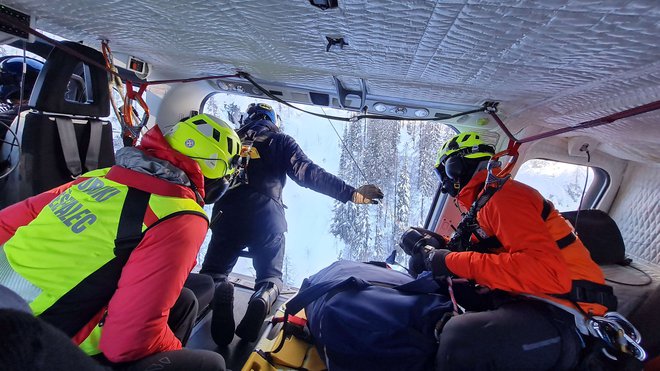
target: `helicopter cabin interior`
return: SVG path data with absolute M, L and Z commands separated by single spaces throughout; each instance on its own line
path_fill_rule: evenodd
M 344 110 L 358 117 L 445 123 L 458 131 L 477 131 L 497 141 L 497 151 L 518 149 L 511 173 L 515 179 L 528 161 L 539 160 L 589 167 L 589 185 L 579 189 L 581 212 L 565 211 L 593 257 L 603 270 L 619 301 L 619 310 L 640 330 L 649 361 L 660 355 L 660 133 L 660 5 L 655 1 L 481 1 L 463 0 L 441 1 L 250 1 L 192 2 L 160 1 L 102 2 L 90 0 L 11 0 L 1 5 L 2 43 L 30 52 L 46 61 L 29 100 L 29 109 L 22 112 L 7 132 L 1 153 L 7 161 L 2 179 L 2 208 L 66 182 L 82 170 L 111 166 L 114 162 L 113 130 L 107 118 L 114 113 L 110 101 L 118 97 L 136 106 L 130 112 L 134 136 L 156 124 L 165 130 L 192 112 L 202 112 L 207 98 L 217 93 L 270 100 L 308 110 L 312 106 Z M 232 369 L 241 368 L 256 344 L 235 341 L 226 348 L 217 348 L 209 334 L 209 308 L 213 292 L 202 286 L 197 292 L 202 311 L 188 347 L 222 352 Z M 437 190 L 423 226 L 448 236 L 461 217 L 450 197 Z M 232 278 L 238 287 L 235 314 L 242 315 L 253 285 L 252 277 L 236 274 Z M 114 96 L 108 86 L 124 88 L 124 96 Z M 295 288 L 278 299 L 280 304 L 295 294 Z M 12 145 L 15 134 L 20 146 Z

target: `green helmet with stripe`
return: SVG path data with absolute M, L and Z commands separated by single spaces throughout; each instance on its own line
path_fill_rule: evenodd
M 442 191 L 450 194 L 455 197 L 458 193 L 472 177 L 482 161 L 488 160 L 494 155 L 495 151 L 494 147 L 483 142 L 479 133 L 473 132 L 465 132 L 454 136 L 444 143 L 438 152 L 435 170 L 442 182 Z
M 167 142 L 177 151 L 195 160 L 199 164 L 204 177 L 211 179 L 215 179 L 230 175 L 236 170 L 241 146 L 240 139 L 231 126 L 221 119 L 207 114 L 198 114 L 182 121 L 173 126 L 165 135 Z
M 491 158 L 494 154 L 494 147 L 486 144 L 481 140 L 480 134 L 473 132 L 465 132 L 454 136 L 444 143 L 442 147 L 439 149 L 435 166 L 437 167 L 442 164 L 451 156 L 455 154 L 460 155 L 466 158 Z

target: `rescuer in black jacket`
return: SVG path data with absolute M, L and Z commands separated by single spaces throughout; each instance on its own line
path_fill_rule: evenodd
M 201 272 L 212 276 L 217 283 L 213 306 L 212 335 L 217 344 L 227 344 L 232 341 L 234 332 L 233 307 L 233 285 L 226 280 L 237 261 L 240 251 L 245 247 L 249 248 L 256 274 L 255 291 L 250 300 L 245 316 L 236 329 L 236 334 L 244 340 L 255 341 L 263 321 L 282 288 L 282 267 L 284 255 L 284 234 L 287 230 L 282 193 L 287 175 L 300 185 L 344 202 L 350 201 L 361 204 L 371 204 L 384 197 L 382 192 L 376 185 L 365 185 L 356 189 L 312 162 L 304 153 L 293 138 L 281 132 L 278 126 L 278 118 L 274 110 L 267 104 L 250 104 L 242 127 L 237 131 L 243 144 L 241 159 L 244 167 L 222 199 L 214 205 L 212 220 L 217 218 L 212 225 L 212 236 Z

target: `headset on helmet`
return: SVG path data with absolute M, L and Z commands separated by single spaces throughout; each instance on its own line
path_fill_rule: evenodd
M 269 120 L 278 127 L 280 126 L 279 117 L 275 111 L 270 105 L 263 103 L 251 103 L 248 107 L 246 112 L 247 116 L 244 121 L 244 124 L 249 124 L 258 120 L 263 119 L 267 119 Z
M 24 80 L 23 97 L 26 101 L 29 98 L 38 76 L 43 67 L 43 63 L 33 58 L 25 58 L 17 56 L 3 58 L 0 62 L 0 100 L 5 101 L 11 99 L 19 99 L 21 82 L 23 79 L 23 67 L 24 61 L 26 67 Z
M 167 142 L 177 151 L 195 160 L 199 165 L 204 176 L 209 179 L 215 179 L 230 175 L 236 170 L 241 145 L 239 137 L 231 127 L 221 119 L 205 114 L 200 114 L 183 120 L 172 127 L 165 135 Z
M 472 177 L 483 161 L 493 156 L 495 152 L 494 146 L 485 144 L 480 138 L 480 134 L 473 132 L 465 132 L 457 135 L 445 142 L 438 152 L 438 158 L 435 165 L 435 170 L 442 182 L 442 191 L 455 197 L 458 193 Z

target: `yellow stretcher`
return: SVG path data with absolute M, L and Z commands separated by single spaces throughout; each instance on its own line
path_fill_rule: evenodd
M 303 335 L 306 318 L 304 310 L 298 313 L 289 322 L 288 326 L 293 326 L 295 331 L 288 331 L 285 338 L 284 324 L 282 320 L 284 315 L 285 303 L 279 309 L 267 327 L 265 332 L 241 371 L 259 371 L 296 370 L 321 371 L 327 369 L 314 345 Z

